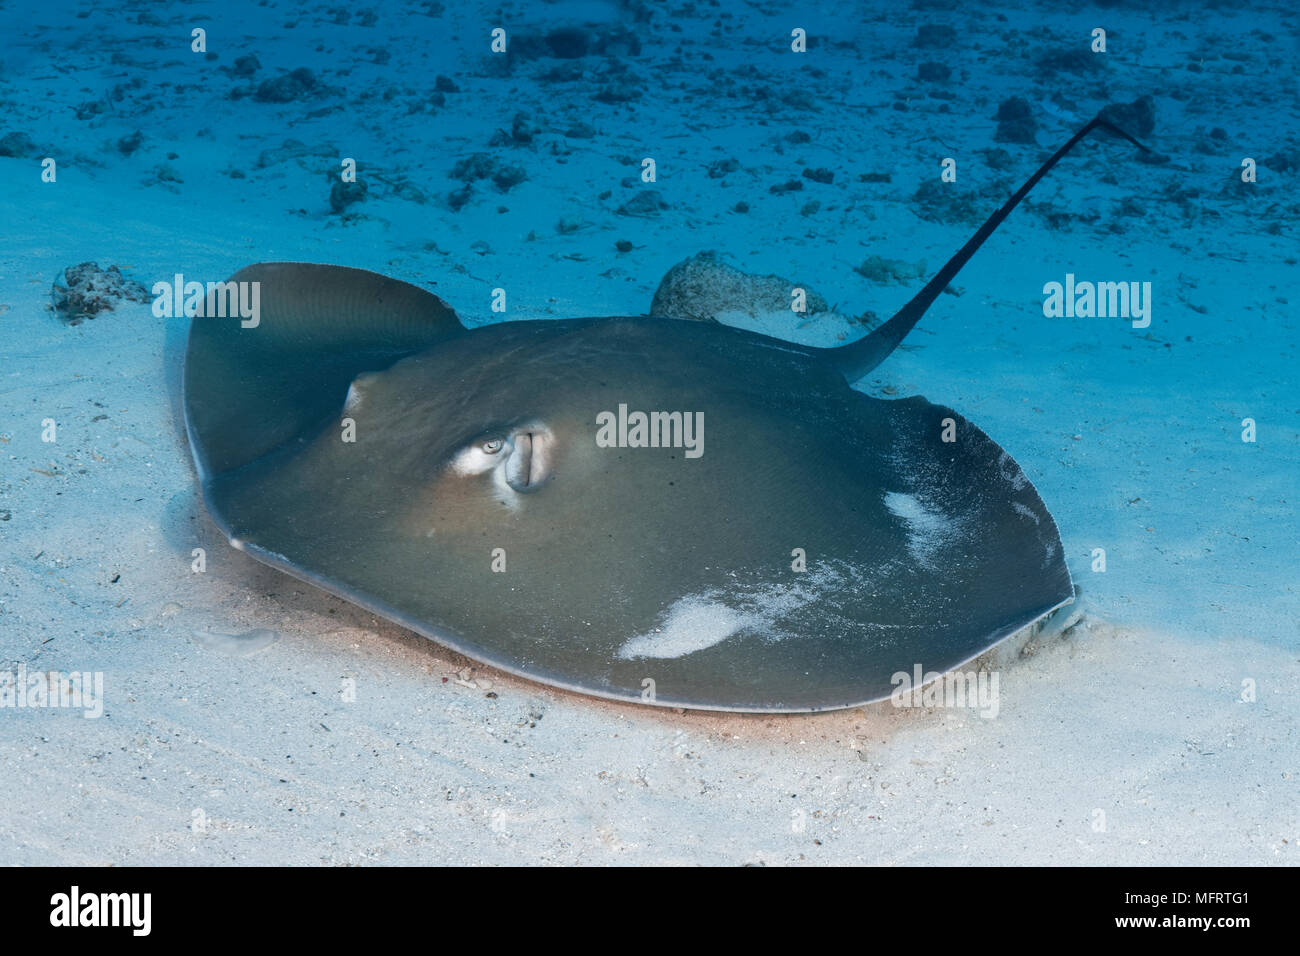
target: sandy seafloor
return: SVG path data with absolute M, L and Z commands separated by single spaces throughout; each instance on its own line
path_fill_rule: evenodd
M 643 23 L 630 3 L 370 5 L 374 12 L 322 3 L 77 6 L 0 3 L 0 133 L 26 132 L 36 152 L 0 160 L 0 647 L 7 669 L 103 671 L 105 716 L 50 709 L 0 710 L 0 863 L 70 863 L 1295 864 L 1300 858 L 1300 603 L 1297 597 L 1300 412 L 1296 318 L 1300 16 L 1281 3 L 1101 5 L 1025 14 L 1019 4 L 916 3 L 826 12 L 772 3 L 657 4 Z M 91 259 L 150 284 L 177 274 L 214 281 L 255 260 L 300 259 L 371 268 L 436 290 L 471 323 L 490 322 L 489 290 L 508 285 L 511 318 L 644 313 L 665 270 L 689 254 L 714 248 L 742 270 L 798 278 L 848 314 L 891 314 L 921 283 L 877 284 L 852 270 L 871 254 L 938 267 L 974 230 L 969 222 L 924 219 L 913 193 L 947 155 L 959 158 L 959 193 L 989 211 L 1097 108 L 1153 97 L 1155 165 L 1113 139 L 1081 145 L 986 246 L 898 353 L 858 386 L 874 395 L 919 394 L 961 410 L 1014 455 L 1054 513 L 1082 599 L 1082 620 L 1004 663 L 996 719 L 959 709 L 898 710 L 887 703 L 839 713 L 784 717 L 678 713 L 593 700 L 484 670 L 424 639 L 260 565 L 228 547 L 205 516 L 177 411 L 184 324 L 132 303 L 69 327 L 50 310 L 50 284 L 67 267 Z M 1153 282 L 1153 323 L 1042 317 L 1042 284 L 1065 276 Z M 487 31 L 504 24 L 516 39 L 581 22 L 625 25 L 642 47 L 571 59 L 489 56 Z M 453 165 L 475 151 L 526 168 L 528 179 L 504 194 L 483 183 L 461 210 L 448 205 Z M 1014 94 L 1034 105 L 1038 145 L 994 142 L 998 102 Z M 820 345 L 861 332 L 840 320 L 754 319 L 769 332 Z M 230 94 L 306 65 L 319 86 L 289 104 Z M 645 218 L 615 212 L 644 184 L 624 182 L 654 155 L 665 209 Z M 327 202 L 341 156 L 355 156 L 371 194 L 339 216 Z M 276 640 L 244 657 L 209 636 L 262 630 Z M 519 111 L 538 129 L 531 143 L 488 146 Z M 833 170 L 834 182 L 771 194 L 807 166 Z M 956 40 L 934 49 L 914 46 L 919 24 L 952 25 Z M 1109 30 L 1101 62 L 1071 59 L 1095 25 Z M 804 25 L 815 42 L 802 58 L 787 52 L 790 27 Z M 1244 156 L 1259 160 L 1259 182 L 1243 189 L 1237 174 Z M 951 68 L 946 84 L 917 79 L 923 61 Z M 211 59 L 188 50 L 192 27 L 206 28 Z M 248 53 L 262 64 L 250 81 L 228 71 Z M 1010 168 L 990 171 L 983 149 L 1008 151 Z M 41 157 L 58 160 L 57 183 L 40 182 Z M 192 548 L 207 548 L 207 573 L 191 573 Z M 739 168 L 711 179 L 708 164 L 731 157 Z M 58 421 L 58 443 L 41 442 L 44 418 Z M 116 143 L 138 129 L 143 139 L 129 156 Z M 1089 569 L 1095 547 L 1107 551 L 1106 573 Z M 1240 440 L 1245 417 L 1257 421 L 1258 441 Z M 434 97 L 438 73 L 460 90 Z

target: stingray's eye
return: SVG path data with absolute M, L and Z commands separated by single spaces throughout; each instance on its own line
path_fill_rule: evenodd
M 500 452 L 503 447 L 503 441 L 500 439 L 490 439 L 482 443 L 481 448 L 483 452 L 490 455 L 494 455 Z

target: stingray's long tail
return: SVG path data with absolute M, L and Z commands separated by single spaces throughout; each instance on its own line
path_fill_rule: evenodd
M 1127 132 L 1098 116 L 1084 126 L 1047 160 L 1001 208 L 994 212 L 971 238 L 907 304 L 885 323 L 860 340 L 827 351 L 848 382 L 853 383 L 879 365 L 900 343 L 967 262 L 1035 185 L 1084 137 L 1097 128 L 1106 129 L 1128 140 L 1144 151 L 1151 151 Z

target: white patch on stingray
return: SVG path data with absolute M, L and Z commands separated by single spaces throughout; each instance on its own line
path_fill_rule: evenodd
M 494 454 L 484 451 L 480 443 L 474 443 L 460 450 L 452 459 L 448 466 L 451 471 L 459 475 L 468 476 L 483 474 L 498 468 L 509 455 L 512 449 L 504 445 L 501 450 Z
M 513 442 L 503 439 L 503 447 L 496 454 L 490 454 L 483 449 L 481 442 L 475 442 L 457 452 L 446 467 L 449 473 L 465 477 L 489 475 L 490 493 L 493 498 L 513 511 L 519 511 L 521 497 L 509 484 L 504 466 L 514 450 Z
M 998 466 L 1001 476 L 1010 483 L 1014 491 L 1020 491 L 1029 483 L 1023 472 L 1009 454 L 1004 451 L 999 456 Z
M 676 658 L 708 648 L 722 642 L 745 626 L 749 615 L 734 609 L 721 602 L 691 595 L 680 599 L 673 604 L 662 626 L 654 631 L 631 638 L 616 652 L 620 659 L 648 658 Z
M 899 492 L 887 492 L 884 497 L 884 504 L 893 514 L 904 522 L 908 537 L 907 546 L 909 551 L 917 561 L 927 566 L 933 557 L 950 539 L 955 529 L 954 522 L 941 512 L 927 506 L 913 495 Z
M 1035 525 L 1039 524 L 1039 516 L 1029 508 L 1019 502 L 1012 502 L 1013 509 L 1022 517 L 1031 519 Z
M 344 403 L 344 412 L 354 414 L 365 404 L 367 390 L 378 380 L 380 373 L 370 372 L 362 372 L 350 384 Z
M 829 566 L 802 574 L 796 583 L 768 583 L 727 592 L 712 591 L 684 596 L 673 603 L 658 628 L 627 640 L 616 654 L 621 659 L 653 658 L 660 659 L 677 658 L 712 647 L 743 631 L 768 640 L 780 640 L 784 635 L 777 623 L 784 617 L 815 602 L 849 583 L 859 585 L 862 579 L 862 573 L 854 570 L 847 574 Z

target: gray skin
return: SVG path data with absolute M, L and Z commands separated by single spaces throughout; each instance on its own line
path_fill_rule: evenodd
M 996 444 L 956 413 L 920 399 L 882 402 L 852 390 L 826 353 L 724 326 L 641 317 L 507 323 L 471 331 L 436 330 L 438 341 L 379 370 L 319 384 L 321 415 L 277 447 L 233 468 L 204 475 L 209 508 L 237 547 L 488 664 L 540 681 L 593 694 L 668 706 L 747 711 L 806 711 L 850 706 L 889 696 L 896 671 L 948 671 L 1071 599 L 1071 586 L 1053 519 L 1019 468 Z M 268 304 L 258 329 L 239 330 L 236 320 L 212 319 L 191 345 L 191 367 L 214 353 L 272 365 L 294 382 L 322 382 L 320 355 L 273 348 L 271 358 L 254 358 L 288 323 L 291 280 L 315 289 L 322 266 L 253 266 Z M 703 453 L 688 459 L 683 448 L 597 447 L 597 416 L 622 404 L 633 410 L 703 412 Z M 278 417 L 277 403 L 262 396 L 243 409 L 245 428 L 224 431 L 232 447 L 256 447 Z M 192 436 L 203 446 L 202 396 L 187 386 Z M 219 388 L 207 400 L 238 405 L 246 392 Z M 494 549 L 504 549 L 505 571 L 493 571 Z M 344 419 L 351 419 L 355 441 L 344 441 Z M 795 570 L 797 548 L 804 553 L 806 570 Z
M 417 287 L 360 270 L 310 264 L 270 263 L 250 266 L 231 279 L 261 284 L 261 323 L 242 329 L 238 319 L 198 318 L 191 325 L 184 384 L 186 423 L 209 511 L 234 544 L 262 560 L 497 668 L 556 686 L 650 705 L 788 713 L 848 707 L 889 697 L 898 673 L 950 671 L 1073 599 L 1056 524 L 1019 466 L 998 445 L 954 411 L 917 398 L 883 402 L 854 391 L 850 385 L 885 359 L 1031 187 L 1093 128 L 1128 135 L 1097 118 L 1057 151 L 900 312 L 865 338 L 837 349 L 812 349 L 717 324 L 636 317 L 505 323 L 467 332 L 445 302 Z M 705 440 L 699 458 L 680 447 L 601 447 L 596 438 L 601 414 L 628 410 L 703 414 Z

